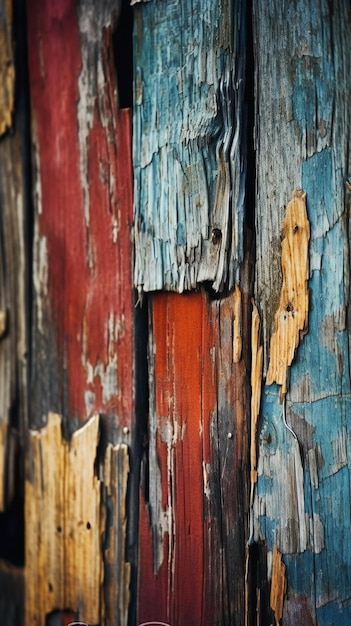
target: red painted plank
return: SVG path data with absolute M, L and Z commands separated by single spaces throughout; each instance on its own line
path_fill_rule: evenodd
M 49 373 L 61 387 L 61 398 L 51 400 L 58 405 L 46 408 L 65 412 L 71 418 L 83 420 L 97 410 L 117 416 L 119 425 L 130 425 L 132 402 L 132 292 L 130 231 L 132 219 L 131 132 L 130 111 L 118 109 L 111 36 L 112 23 L 102 24 L 98 46 L 81 35 L 75 2 L 67 0 L 57 3 L 35 0 L 28 5 L 28 43 L 33 130 L 37 169 L 35 175 L 37 220 L 35 237 L 36 291 L 35 331 L 49 342 L 52 334 L 53 350 L 58 353 L 57 363 L 58 371 Z M 84 86 L 82 75 L 88 48 L 96 52 L 96 57 L 89 67 L 91 84 Z M 39 353 L 36 366 L 47 377 L 43 356 Z
M 245 607 L 245 543 L 247 539 L 248 447 L 249 402 L 248 365 L 243 356 L 235 360 L 233 352 L 234 295 L 220 302 L 211 302 L 203 292 L 184 295 L 158 294 L 152 296 L 152 337 L 150 353 L 150 378 L 149 453 L 148 466 L 150 486 L 141 496 L 139 539 L 139 621 L 160 620 L 170 624 L 208 626 L 218 623 L 243 624 Z M 240 323 L 243 338 L 249 321 L 244 317 Z M 249 309 L 248 299 L 244 304 Z
M 206 300 L 199 294 L 190 294 L 186 296 L 160 294 L 153 297 L 153 335 L 155 343 L 154 367 L 155 385 L 155 406 L 157 426 L 157 452 L 162 489 L 161 506 L 165 522 L 163 541 L 164 554 L 156 576 L 152 574 L 154 566 L 145 514 L 141 512 L 140 545 L 140 575 L 139 622 L 154 619 L 169 621 L 173 623 L 198 623 L 203 609 L 203 581 L 205 529 L 203 522 L 204 515 L 203 500 L 203 448 L 205 436 L 200 432 L 208 430 L 212 411 L 215 407 L 214 373 L 210 355 L 211 335 L 204 326 L 206 318 Z

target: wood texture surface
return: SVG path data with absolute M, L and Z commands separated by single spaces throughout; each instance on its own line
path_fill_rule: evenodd
M 340 0 L 332 4 L 322 1 L 313 5 L 297 2 L 254 2 L 254 33 L 256 68 L 256 86 L 257 208 L 256 229 L 257 241 L 255 302 L 261 313 L 264 350 L 264 371 L 268 373 L 262 397 L 258 449 L 258 477 L 254 508 L 255 536 L 258 547 L 265 541 L 269 558 L 276 544 L 286 566 L 287 587 L 284 603 L 282 622 L 285 626 L 296 624 L 340 624 L 350 621 L 351 555 L 349 548 L 350 510 L 345 505 L 350 483 L 350 458 L 346 442 L 349 438 L 350 390 L 349 333 L 349 201 L 345 181 L 350 173 L 351 72 L 348 48 L 351 32 L 350 7 L 348 1 Z M 293 189 L 303 189 L 306 193 L 307 216 L 310 223 L 308 332 L 298 347 L 290 369 L 285 398 L 281 405 L 278 386 L 271 381 L 283 382 L 271 374 L 280 360 L 285 361 L 285 348 L 281 345 L 274 356 L 269 350 L 284 281 L 283 256 L 281 237 L 284 218 Z M 288 273 L 291 279 L 300 264 L 302 258 L 296 260 Z
M 239 2 L 232 6 L 225 1 L 216 2 L 186 1 L 179 4 L 155 1 L 135 4 L 134 53 L 135 65 L 134 150 L 135 238 L 136 242 L 135 283 L 140 290 L 151 291 L 157 289 L 182 291 L 196 287 L 198 282 L 209 281 L 217 292 L 227 286 L 232 287 L 240 278 L 240 263 L 243 259 L 243 224 L 246 171 L 246 116 L 244 102 L 245 80 L 245 3 Z
M 83 621 L 93 624 L 101 623 L 105 616 L 109 625 L 128 623 L 130 568 L 125 561 L 126 529 L 126 492 L 129 469 L 127 445 L 107 446 L 104 461 L 104 469 L 101 481 L 96 474 L 95 467 L 99 442 L 99 419 L 96 414 L 82 427 L 74 433 L 68 444 L 62 436 L 61 418 L 52 412 L 45 427 L 37 431 L 31 431 L 26 472 L 25 516 L 26 524 L 25 587 L 26 592 L 25 615 L 25 626 L 45 626 L 47 616 L 56 608 L 68 608 Z M 106 557 L 108 570 L 105 574 L 104 552 L 101 545 L 103 536 L 108 547 Z M 107 519 L 104 489 L 110 501 L 112 516 Z M 108 588 L 103 589 L 104 578 Z
M 139 621 L 162 620 L 171 624 L 243 624 L 245 609 L 245 520 L 248 508 L 248 440 L 249 382 L 244 358 L 233 358 L 236 353 L 235 334 L 238 292 L 221 302 L 211 302 L 204 293 L 181 295 L 160 294 L 153 296 L 151 305 L 152 323 L 150 330 L 150 394 L 149 439 L 145 461 L 145 482 L 141 500 L 139 546 Z M 243 319 L 240 340 L 246 345 L 247 319 Z
M 1 0 L 0 9 L 0 136 L 12 126 L 12 118 L 14 106 L 15 88 L 15 71 L 13 37 L 13 9 L 11 0 Z
M 57 4 L 31 2 L 29 10 L 29 60 L 32 114 L 33 147 L 35 164 L 34 311 L 33 378 L 33 419 L 40 420 L 35 425 L 41 426 L 49 410 L 59 411 L 73 424 L 85 419 L 97 410 L 113 416 L 121 438 L 124 427 L 130 428 L 132 408 L 132 326 L 133 310 L 131 273 L 132 269 L 130 233 L 132 216 L 131 173 L 131 137 L 130 114 L 128 110 L 118 110 L 118 98 L 113 55 L 112 32 L 116 25 L 118 4 L 111 1 L 98 6 L 88 1 L 75 4 L 68 0 Z

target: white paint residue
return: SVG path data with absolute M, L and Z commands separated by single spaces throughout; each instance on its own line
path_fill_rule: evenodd
M 45 307 L 45 302 L 48 292 L 48 262 L 47 241 L 46 237 L 39 234 L 38 223 L 36 220 L 34 234 L 34 261 L 33 276 L 34 288 L 36 296 L 37 306 L 37 320 L 39 332 L 43 332 L 43 311 Z
M 111 398 L 118 393 L 117 374 L 117 355 L 115 354 L 111 357 L 109 357 L 109 361 L 106 366 L 100 363 L 95 366 L 94 371 L 94 377 L 99 376 L 103 392 L 102 395 L 102 399 L 104 403 L 108 403 Z
M 94 2 L 90 5 L 79 3 L 77 10 L 81 42 L 82 65 L 80 74 L 78 79 L 79 99 L 77 107 L 78 119 L 78 128 L 80 155 L 80 171 L 84 202 L 84 212 L 86 224 L 89 225 L 90 210 L 88 172 L 88 140 L 90 131 L 93 126 L 95 105 L 97 100 L 101 125 L 106 129 L 111 120 L 107 110 L 104 105 L 105 77 L 103 69 L 102 48 L 102 42 L 103 30 L 111 25 L 111 17 L 116 10 L 115 4 L 111 1 L 97 7 Z
M 38 148 L 37 130 L 35 120 L 34 120 L 32 125 L 33 145 L 33 149 L 32 153 L 34 162 L 34 169 L 35 173 L 34 180 L 34 195 L 37 213 L 40 216 L 42 213 L 42 191 L 41 187 L 40 166 L 40 160 Z
M 275 542 L 282 553 L 287 554 L 303 552 L 307 547 L 307 534 L 304 501 L 303 471 L 298 443 L 293 437 L 289 454 L 279 448 L 275 453 L 269 456 L 263 454 L 259 454 L 258 469 L 259 476 L 265 476 L 272 481 L 270 493 L 261 494 L 261 496 L 256 495 L 254 504 L 255 516 L 255 540 L 258 541 L 260 537 L 259 516 L 264 514 L 272 520 L 279 520 L 279 525 L 276 531 Z
M 210 476 L 211 468 L 210 464 L 203 461 L 202 463 L 203 471 L 203 476 L 204 494 L 208 500 L 209 502 L 211 497 L 210 480 Z

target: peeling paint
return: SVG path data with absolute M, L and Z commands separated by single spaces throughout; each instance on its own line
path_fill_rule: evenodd
M 36 221 L 34 235 L 34 251 L 33 280 L 34 286 L 37 296 L 37 323 L 39 332 L 43 332 L 43 313 L 45 309 L 48 292 L 48 257 L 47 238 L 43 235 L 39 234 L 38 224 Z
M 266 382 L 269 385 L 276 381 L 281 387 L 281 398 L 286 394 L 288 382 L 288 370 L 293 360 L 296 350 L 303 335 L 307 332 L 309 301 L 307 281 L 309 277 L 308 246 L 310 235 L 310 228 L 306 210 L 306 193 L 300 190 L 294 190 L 292 200 L 288 203 L 283 226 L 282 255 L 281 261 L 283 280 L 279 307 L 275 317 L 275 327 L 271 338 L 270 349 L 270 360 Z
M 282 560 L 282 555 L 276 546 L 274 546 L 273 555 L 271 584 L 270 601 L 270 605 L 274 613 L 276 626 L 279 626 L 283 613 L 283 606 L 286 589 L 286 568 Z

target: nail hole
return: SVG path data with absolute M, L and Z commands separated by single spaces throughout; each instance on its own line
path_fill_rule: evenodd
M 87 522 L 86 527 L 89 531 L 91 529 L 91 525 L 90 522 Z

